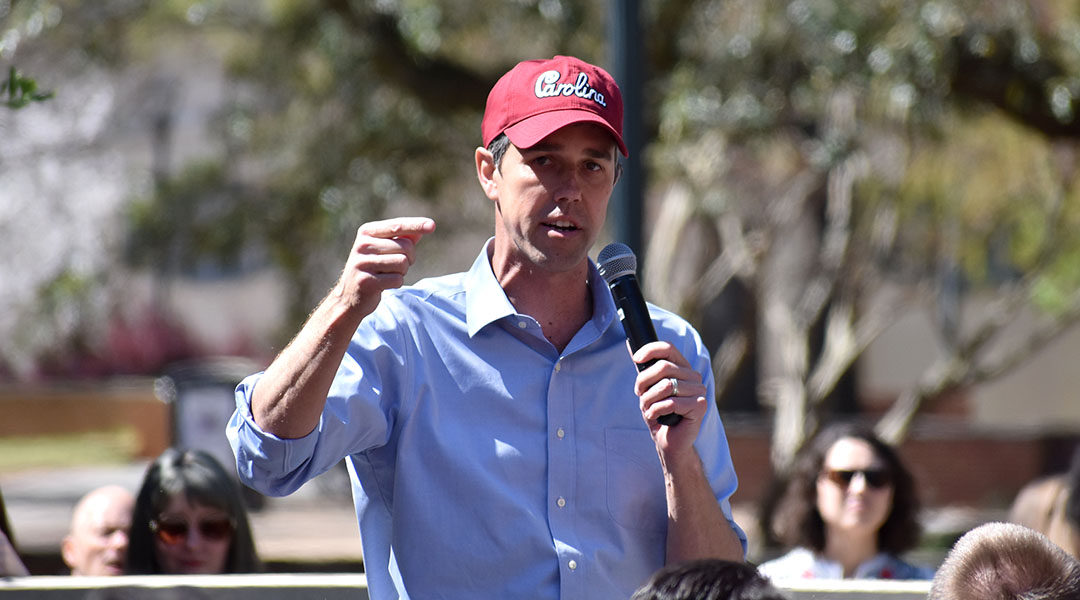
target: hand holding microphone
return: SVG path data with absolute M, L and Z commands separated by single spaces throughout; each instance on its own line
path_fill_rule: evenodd
M 611 291 L 632 352 L 636 352 L 643 346 L 658 339 L 636 276 L 637 264 L 636 257 L 627 245 L 619 243 L 612 243 L 603 248 L 598 255 L 597 262 L 598 269 Z M 675 426 L 682 420 L 682 416 L 676 413 L 669 413 L 658 418 L 658 422 L 667 426 Z M 671 376 L 668 380 L 672 389 L 670 396 L 679 396 L 679 380 Z M 639 373 L 652 365 L 654 361 L 637 365 Z

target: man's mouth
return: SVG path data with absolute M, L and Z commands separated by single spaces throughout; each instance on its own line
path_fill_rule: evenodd
M 550 228 L 559 231 L 565 232 L 574 231 L 579 228 L 570 221 L 560 220 L 559 220 L 545 224 Z

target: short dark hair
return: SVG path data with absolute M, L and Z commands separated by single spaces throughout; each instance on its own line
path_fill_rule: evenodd
M 500 133 L 494 138 L 486 149 L 492 154 L 494 163 L 497 170 L 501 167 L 501 162 L 511 142 L 505 133 Z
M 1057 600 L 1068 598 L 1080 598 L 1080 563 L 1041 533 L 1018 524 L 994 522 L 974 528 L 959 539 L 947 555 L 932 582 L 928 600 L 975 600 L 992 599 Z
M 250 573 L 263 571 L 263 566 L 257 555 L 247 513 L 238 481 L 228 473 L 217 459 L 207 452 L 195 449 L 187 450 L 168 448 L 151 463 L 146 472 L 133 509 L 125 574 L 164 574 L 154 550 L 154 535 L 151 529 L 151 521 L 157 519 L 173 497 L 183 494 L 192 501 L 222 510 L 235 520 L 235 528 L 226 561 L 225 573 Z
M 764 576 L 749 564 L 718 559 L 701 559 L 666 566 L 655 572 L 648 582 L 636 591 L 630 600 L 786 600 L 785 596 Z
M 853 423 L 838 423 L 825 428 L 799 453 L 785 489 L 778 503 L 773 520 L 773 532 L 779 541 L 789 547 L 802 546 L 821 553 L 825 547 L 825 525 L 817 507 L 817 481 L 822 471 L 827 453 L 837 441 L 846 437 L 861 440 L 870 445 L 875 455 L 885 463 L 893 488 L 892 506 L 885 522 L 878 531 L 878 549 L 898 556 L 915 547 L 922 532 L 918 519 L 919 506 L 913 478 L 902 462 L 896 450 L 876 436 L 869 428 Z

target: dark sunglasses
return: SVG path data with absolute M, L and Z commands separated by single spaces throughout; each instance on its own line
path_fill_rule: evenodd
M 868 486 L 874 488 L 882 488 L 891 484 L 891 477 L 888 471 L 881 469 L 860 469 L 856 470 L 836 469 L 830 469 L 823 472 L 823 476 L 832 482 L 843 488 L 849 487 L 852 480 L 856 474 L 862 474 L 865 481 Z
M 187 537 L 191 525 L 186 520 L 172 519 L 159 519 L 150 521 L 150 529 L 163 543 L 171 545 L 180 543 Z M 230 516 L 200 520 L 197 524 L 200 535 L 208 540 L 217 541 L 224 540 L 232 534 L 235 528 L 235 522 Z

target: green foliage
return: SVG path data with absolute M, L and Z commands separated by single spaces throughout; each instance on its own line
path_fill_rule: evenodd
M 864 218 L 853 232 L 853 247 L 865 247 L 882 206 L 892 204 L 902 217 L 900 242 L 891 255 L 890 267 L 904 269 L 907 277 L 931 277 L 941 259 L 958 260 L 971 282 L 984 285 L 997 266 L 1025 270 L 1045 264 L 1048 253 L 1065 249 L 1052 224 L 1059 210 L 1076 211 L 1075 198 L 1063 194 L 1075 181 L 1075 173 L 1058 168 L 1053 137 L 1079 138 L 1073 118 L 1080 93 L 1080 48 L 1075 6 L 1061 2 L 1045 5 L 1054 26 L 1041 27 L 1026 3 L 935 2 L 800 0 L 789 2 L 731 0 L 692 3 L 694 16 L 679 35 L 681 56 L 668 74 L 658 73 L 653 85 L 669 90 L 659 104 L 658 145 L 652 149 L 659 174 L 689 183 L 700 198 L 716 197 L 719 189 L 735 190 L 745 201 L 725 208 L 738 210 L 751 228 L 759 223 L 762 199 L 774 194 L 781 183 L 803 172 L 825 173 L 851 156 L 867 155 L 872 171 L 859 182 L 855 210 Z M 856 121 L 850 127 L 836 121 L 837 101 L 850 103 Z M 722 152 L 711 161 L 717 168 L 696 168 L 698 154 Z M 995 245 L 1005 253 L 987 253 Z M 1034 72 L 1046 78 L 1033 83 Z M 980 79 L 974 89 L 968 77 Z
M 850 159 L 864 157 L 868 168 L 854 186 L 850 251 L 843 264 L 852 273 L 875 271 L 905 283 L 933 283 L 944 265 L 959 269 L 971 289 L 991 290 L 1003 280 L 1023 275 L 1042 278 L 1034 295 L 1043 309 L 1060 311 L 1078 284 L 1080 244 L 1066 233 L 1080 224 L 1080 182 L 1065 153 L 1080 136 L 1080 7 L 1069 0 L 985 2 L 981 0 L 651 0 L 642 3 L 646 166 L 653 191 L 678 183 L 691 188 L 696 218 L 713 228 L 718 218 L 736 212 L 743 227 L 767 241 L 771 205 L 800 176 L 814 179 L 806 201 L 819 212 L 829 174 Z M 126 257 L 132 264 L 170 273 L 271 261 L 292 278 L 292 318 L 298 323 L 329 283 L 360 223 L 406 210 L 437 216 L 441 234 L 491 219 L 474 181 L 472 158 L 486 93 L 497 77 L 518 60 L 563 53 L 608 65 L 606 3 L 589 0 L 403 0 L 307 1 L 293 0 L 132 0 L 89 3 L 59 0 L 24 4 L 27 15 L 48 3 L 64 15 L 42 39 L 88 63 L 113 67 L 167 64 L 170 57 L 210 59 L 225 70 L 224 98 L 213 121 L 221 150 L 201 163 L 162 176 L 131 205 Z M 895 242 L 883 245 L 881 230 L 896 229 Z M 33 99 L 34 89 L 18 85 L 20 97 Z M 845 284 L 870 294 L 853 276 Z
M 344 256 L 360 222 L 381 218 L 406 203 L 439 217 L 441 234 L 450 235 L 457 224 L 469 223 L 469 204 L 477 200 L 471 153 L 479 141 L 479 121 L 488 89 L 506 68 L 522 58 L 573 51 L 600 61 L 604 48 L 602 27 L 589 26 L 603 20 L 602 7 L 589 3 L 531 2 L 507 3 L 493 10 L 492 2 L 465 2 L 448 11 L 444 3 L 418 0 L 386 3 L 293 2 L 281 1 L 256 4 L 241 2 L 133 4 L 116 55 L 192 51 L 194 38 L 222 61 L 239 92 L 218 118 L 230 159 L 171 176 L 133 207 L 128 256 L 135 264 L 166 270 L 187 269 L 206 261 L 228 264 L 241 249 L 255 246 L 293 279 L 292 316 L 299 322 L 329 284 L 327 268 L 313 268 L 313 260 Z M 256 181 L 239 175 L 240 164 L 264 174 Z
M 55 96 L 53 91 L 38 91 L 38 85 L 35 80 L 21 75 L 14 66 L 10 66 L 8 78 L 0 82 L 0 96 L 7 96 L 3 101 L 4 105 L 11 109 L 17 109 L 22 108 L 34 102 L 42 102 Z
M 1042 268 L 1048 252 L 1068 254 L 1073 243 L 1059 232 L 1061 211 L 1077 212 L 1080 208 L 1075 197 L 1065 196 L 1064 186 L 1077 184 L 1062 180 L 1067 174 L 1057 172 L 1052 145 L 1045 137 L 989 111 L 973 111 L 968 115 L 955 114 L 941 122 L 943 138 L 918 141 L 901 189 L 909 226 L 919 222 L 916 215 L 925 215 L 930 218 L 922 222 L 924 234 L 914 246 L 934 250 L 926 257 L 931 263 L 942 243 L 938 237 L 942 223 L 950 223 L 959 238 L 959 260 L 969 280 L 978 285 L 993 284 L 994 261 L 1023 273 Z M 995 247 L 999 252 L 986 252 Z
M 260 241 L 248 228 L 249 211 L 256 210 L 243 189 L 229 186 L 222 163 L 214 161 L 192 164 L 176 177 L 159 182 L 153 196 L 132 202 L 129 207 L 130 233 L 127 243 L 127 259 L 132 264 L 172 272 L 192 272 L 209 260 L 226 268 L 238 268 L 245 248 L 250 244 L 258 245 Z
M 36 304 L 44 314 L 54 314 L 71 305 L 73 301 L 77 301 L 90 295 L 94 285 L 94 281 L 84 275 L 78 274 L 70 270 L 65 270 L 42 287 L 39 292 Z

